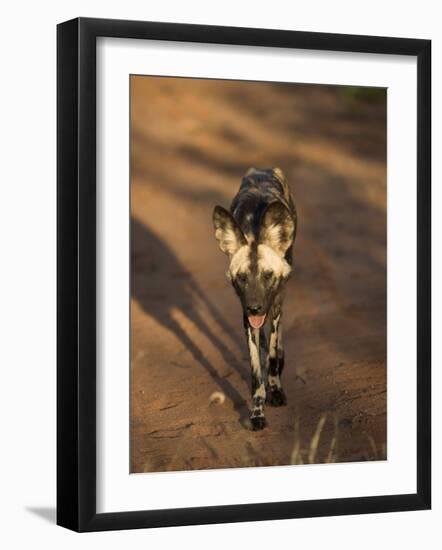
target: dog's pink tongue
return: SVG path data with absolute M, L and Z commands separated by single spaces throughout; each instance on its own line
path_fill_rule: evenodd
M 263 326 L 265 319 L 266 316 L 264 315 L 260 316 L 248 316 L 248 319 L 251 326 L 256 329 L 260 328 Z

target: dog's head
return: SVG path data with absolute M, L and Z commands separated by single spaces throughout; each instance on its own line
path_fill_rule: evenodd
M 285 254 L 293 242 L 295 227 L 293 218 L 288 209 L 280 202 L 273 202 L 268 205 L 261 216 L 258 239 L 247 238 L 231 214 L 221 206 L 216 206 L 213 213 L 213 219 L 216 238 L 222 251 L 229 257 L 230 261 L 228 276 L 240 299 L 245 313 L 252 328 L 260 328 L 264 324 L 266 316 L 276 294 L 290 274 L 291 268 L 285 258 Z

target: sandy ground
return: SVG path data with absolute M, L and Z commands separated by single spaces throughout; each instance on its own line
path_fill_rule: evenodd
M 341 88 L 131 77 L 132 228 L 131 371 L 131 472 L 218 468 L 314 462 L 385 459 L 386 452 L 386 103 L 350 99 Z M 294 273 L 288 287 L 284 316 L 286 363 L 283 379 L 289 405 L 279 408 L 266 407 L 268 427 L 260 433 L 248 430 L 248 405 L 250 401 L 250 374 L 239 303 L 225 276 L 227 261 L 214 240 L 211 217 L 214 204 L 229 206 L 244 172 L 251 166 L 263 167 L 280 166 L 288 177 L 298 209 L 299 224 L 294 253 Z M 221 392 L 223 402 L 210 400 L 215 392 Z

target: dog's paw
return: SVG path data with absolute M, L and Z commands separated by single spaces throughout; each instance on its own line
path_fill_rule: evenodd
M 254 417 L 251 417 L 250 421 L 251 423 L 251 428 L 253 431 L 257 431 L 261 430 L 265 428 L 267 424 L 266 420 L 264 416 L 258 416 Z
M 287 400 L 285 394 L 283 390 L 279 388 L 275 388 L 275 389 L 269 391 L 267 395 L 267 401 L 270 406 L 277 407 L 285 406 L 287 404 Z

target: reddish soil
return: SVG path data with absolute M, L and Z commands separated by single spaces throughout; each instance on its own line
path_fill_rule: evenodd
M 131 400 L 131 472 L 136 472 L 272 465 L 308 462 L 375 460 L 386 458 L 386 100 L 357 99 L 338 87 L 300 86 L 142 77 L 131 77 L 132 199 Z M 294 271 L 287 290 L 284 317 L 286 360 L 283 382 L 288 399 L 286 408 L 265 408 L 269 427 L 258 433 L 248 429 L 248 405 L 250 401 L 250 374 L 240 306 L 225 276 L 227 260 L 218 247 L 213 234 L 211 215 L 216 203 L 228 207 L 244 172 L 251 166 L 262 167 L 281 166 L 289 179 L 299 216 L 298 234 L 294 249 Z

